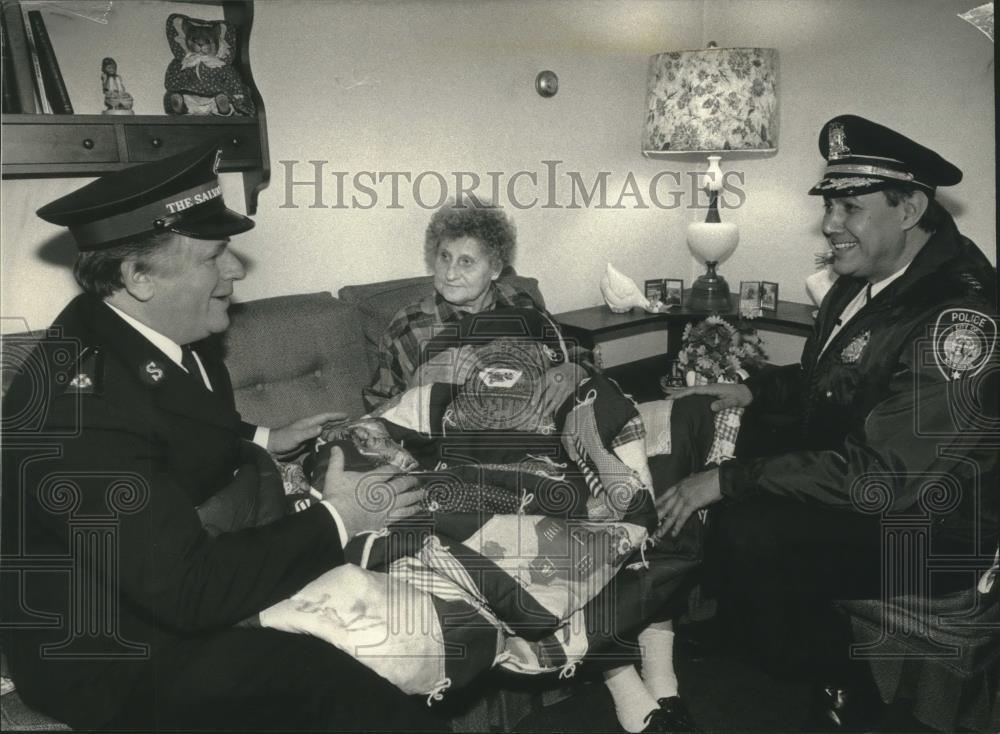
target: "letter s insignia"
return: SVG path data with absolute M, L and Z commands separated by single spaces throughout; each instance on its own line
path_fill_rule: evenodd
M 162 364 L 155 360 L 150 360 L 142 365 L 140 369 L 140 379 L 148 385 L 155 386 L 159 384 L 166 376 L 164 368 Z

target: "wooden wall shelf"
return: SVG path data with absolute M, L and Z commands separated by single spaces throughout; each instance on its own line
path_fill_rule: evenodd
M 253 19 L 253 0 L 216 0 L 202 3 L 222 5 L 226 20 L 240 29 L 238 67 L 257 109 L 256 117 L 220 116 L 6 114 L 2 116 L 2 178 L 22 178 L 95 176 L 143 162 L 153 161 L 217 139 L 223 151 L 219 171 L 242 173 L 247 214 L 256 214 L 258 194 L 269 184 L 270 171 L 264 103 L 254 82 L 249 63 L 249 42 Z M 30 61 L 14 57 L 18 84 L 31 84 Z M 11 7 L 17 3 L 3 2 L 9 35 L 24 34 L 23 24 L 12 22 Z

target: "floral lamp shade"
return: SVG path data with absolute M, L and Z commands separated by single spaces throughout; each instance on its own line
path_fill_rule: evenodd
M 663 53 L 651 57 L 648 76 L 647 110 L 642 152 L 649 157 L 689 152 L 711 152 L 745 150 L 772 151 L 777 149 L 778 130 L 777 87 L 776 82 L 777 50 L 764 48 L 709 48 L 700 50 Z

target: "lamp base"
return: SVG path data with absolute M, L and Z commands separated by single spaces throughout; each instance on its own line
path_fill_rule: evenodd
M 715 272 L 716 262 L 708 262 L 708 273 L 697 278 L 692 287 L 687 306 L 689 310 L 707 312 L 729 312 L 732 307 L 731 294 L 726 280 Z

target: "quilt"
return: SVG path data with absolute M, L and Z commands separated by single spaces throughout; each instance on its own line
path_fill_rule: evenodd
M 718 454 L 713 416 L 705 401 L 660 402 L 644 406 L 645 421 L 658 427 L 654 442 L 647 440 L 639 410 L 617 385 L 596 371 L 584 378 L 553 416 L 539 410 L 546 371 L 567 355 L 558 333 L 543 314 L 518 308 L 502 313 L 471 317 L 427 345 L 420 382 L 369 416 L 326 431 L 305 466 L 311 485 L 321 487 L 331 446 L 344 448 L 348 470 L 378 467 L 387 479 L 401 472 L 419 473 L 426 491 L 424 512 L 354 538 L 345 550 L 350 563 L 327 572 L 292 596 L 259 614 L 262 626 L 318 636 L 352 655 L 407 693 L 427 695 L 429 704 L 495 665 L 520 673 L 572 675 L 580 663 L 617 664 L 636 657 L 635 633 L 683 589 L 700 559 L 702 524 L 694 517 L 677 538 L 658 538 L 654 495 Z M 368 483 L 362 502 L 389 502 L 384 484 Z M 671 455 L 670 431 L 684 430 L 683 444 L 694 448 Z M 656 479 L 651 475 L 646 453 L 660 453 Z M 692 416 L 702 428 L 691 431 Z

